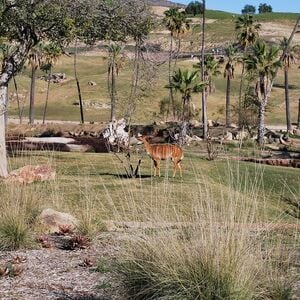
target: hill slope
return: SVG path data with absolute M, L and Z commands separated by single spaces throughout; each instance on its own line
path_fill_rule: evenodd
M 171 7 L 175 6 L 180 7 L 185 7 L 185 5 L 184 4 L 176 3 L 171 1 L 163 0 L 147 0 L 147 2 L 150 6 L 154 6 Z

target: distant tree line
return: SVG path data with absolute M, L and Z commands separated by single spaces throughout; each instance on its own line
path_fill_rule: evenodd
M 271 13 L 273 11 L 272 6 L 265 3 L 260 3 L 258 8 L 258 12 L 261 14 L 262 13 Z M 244 6 L 244 7 L 241 11 L 242 14 L 255 14 L 256 12 L 256 7 L 248 4 Z

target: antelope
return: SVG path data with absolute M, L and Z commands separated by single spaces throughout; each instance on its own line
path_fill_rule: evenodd
M 161 175 L 160 172 L 160 161 L 163 160 L 171 159 L 174 165 L 173 177 L 175 177 L 177 169 L 179 169 L 180 173 L 180 177 L 182 177 L 182 169 L 180 163 L 184 156 L 183 151 L 179 146 L 171 144 L 150 144 L 147 140 L 147 136 L 138 136 L 137 138 L 138 140 L 143 141 L 147 154 L 150 156 L 153 161 L 155 169 L 154 172 L 154 176 L 156 176 L 158 170 L 159 177 Z

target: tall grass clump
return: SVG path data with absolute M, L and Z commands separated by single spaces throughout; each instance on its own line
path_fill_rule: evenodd
M 130 299 L 167 299 L 204 300 L 227 299 L 233 300 L 268 299 L 292 299 L 295 278 L 289 273 L 290 268 L 282 268 L 282 262 L 275 265 L 273 257 L 278 242 L 271 242 L 268 229 L 271 224 L 260 222 L 260 215 L 257 211 L 264 207 L 264 196 L 258 193 L 258 187 L 261 183 L 261 170 L 257 169 L 256 178 L 249 178 L 245 173 L 232 178 L 233 172 L 228 165 L 228 178 L 220 178 L 220 183 L 217 190 L 220 195 L 216 195 L 216 185 L 211 183 L 203 176 L 196 174 L 198 185 L 193 189 L 195 193 L 194 201 L 190 202 L 192 214 L 184 216 L 173 208 L 174 219 L 168 227 L 158 225 L 166 223 L 161 214 L 144 217 L 153 220 L 157 227 L 151 231 L 147 230 L 139 232 L 135 238 L 131 239 L 127 246 L 120 256 L 118 269 L 124 284 L 127 289 Z
M 105 229 L 105 227 L 100 216 L 101 208 L 101 203 L 98 194 L 93 191 L 89 190 L 87 181 L 89 177 L 85 177 L 83 181 L 79 182 L 78 185 L 80 192 L 80 198 L 78 202 L 75 206 L 75 213 L 79 220 L 79 223 L 77 229 L 81 234 L 86 236 L 91 239 L 95 237 L 96 234 Z
M 5 250 L 14 250 L 28 246 L 31 242 L 32 232 L 38 215 L 40 211 L 40 204 L 39 204 L 41 193 L 35 186 L 29 186 L 18 184 L 1 184 L 0 189 L 1 196 L 0 205 L 0 249 Z

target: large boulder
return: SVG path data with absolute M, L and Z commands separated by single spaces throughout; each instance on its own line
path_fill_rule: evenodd
M 27 184 L 32 183 L 36 181 L 44 181 L 56 179 L 55 178 L 56 171 L 50 166 L 48 165 L 38 165 L 34 166 L 32 165 L 28 165 L 19 169 L 12 171 L 6 179 L 7 182 L 12 183 L 20 183 Z
M 38 218 L 39 221 L 42 226 L 45 230 L 46 232 L 53 233 L 57 233 L 61 232 L 63 228 L 68 228 L 68 230 L 72 231 L 77 227 L 79 222 L 78 221 L 75 217 L 68 213 L 66 213 L 60 212 L 50 208 L 48 208 L 43 210 Z

